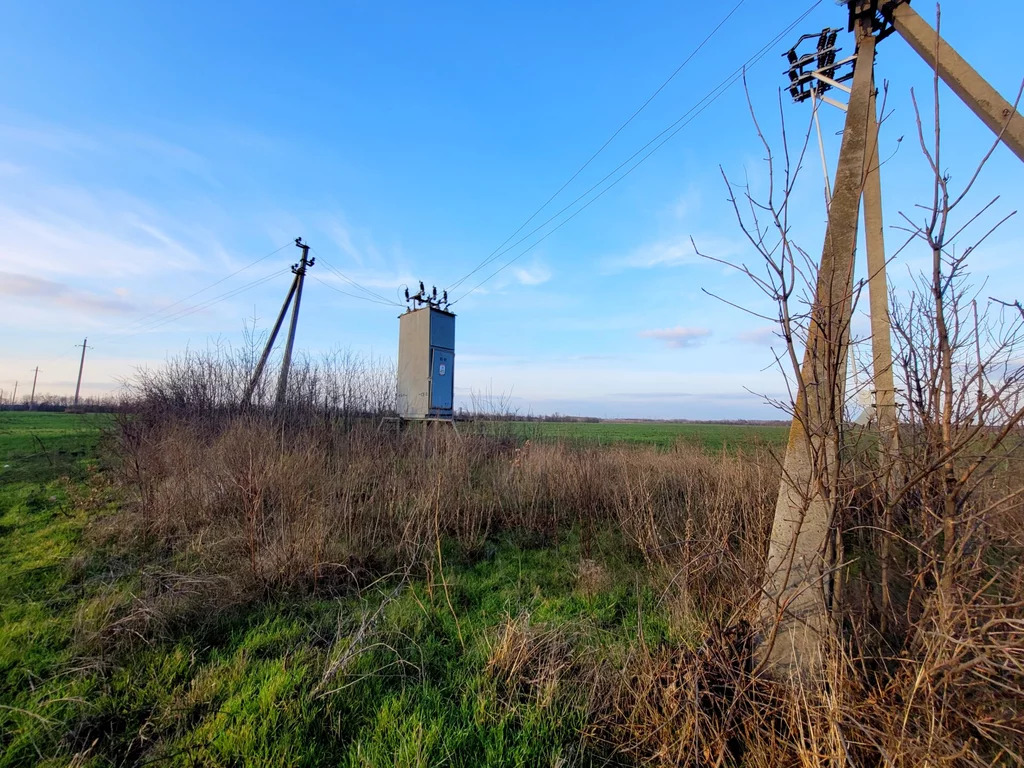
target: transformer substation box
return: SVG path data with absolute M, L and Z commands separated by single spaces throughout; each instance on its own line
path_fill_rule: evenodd
M 455 315 L 434 306 L 426 306 L 400 314 L 397 408 L 400 417 L 410 419 L 453 418 Z

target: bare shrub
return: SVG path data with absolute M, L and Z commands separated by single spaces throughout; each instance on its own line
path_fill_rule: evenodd
M 204 350 L 188 350 L 153 369 L 142 367 L 126 385 L 125 406 L 139 416 L 158 419 L 166 415 L 213 416 L 253 409 L 266 410 L 273 401 L 274 380 L 264 375 L 258 383 L 247 407 L 244 395 L 257 366 L 254 350 L 214 346 Z M 291 420 L 315 417 L 347 420 L 369 416 L 377 417 L 395 413 L 396 371 L 392 362 L 377 358 L 368 358 L 349 351 L 337 350 L 318 357 L 296 354 L 291 363 L 285 402 L 276 408 L 278 413 L 288 412 Z

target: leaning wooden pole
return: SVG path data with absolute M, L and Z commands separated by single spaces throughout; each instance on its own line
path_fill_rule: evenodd
M 857 27 L 858 54 L 813 305 L 792 424 L 772 530 L 761 611 L 766 626 L 762 653 L 766 664 L 779 674 L 813 674 L 821 659 L 822 641 L 828 633 L 834 544 L 831 534 L 838 500 L 835 495 L 841 432 L 841 417 L 852 302 L 854 261 L 868 141 L 875 41 L 867 27 Z

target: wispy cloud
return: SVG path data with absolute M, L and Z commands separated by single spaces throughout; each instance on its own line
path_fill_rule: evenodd
M 777 329 L 773 326 L 765 326 L 744 331 L 737 334 L 736 338 L 739 342 L 760 346 L 767 346 L 779 339 Z
M 711 335 L 711 331 L 705 328 L 676 326 L 672 328 L 644 330 L 639 333 L 639 337 L 656 339 L 663 342 L 670 348 L 678 349 L 697 346 L 701 344 Z
M 618 261 L 618 266 L 626 268 L 641 268 L 645 269 L 662 266 L 677 266 L 696 263 L 701 259 L 696 253 L 688 237 L 680 237 L 652 242 L 641 246 L 635 249 L 628 255 Z
M 551 271 L 545 264 L 538 263 L 527 266 L 514 269 L 514 275 L 517 281 L 523 285 L 539 285 L 544 283 L 551 279 L 552 275 Z
M 40 300 L 63 308 L 81 312 L 100 312 L 119 315 L 129 314 L 137 311 L 137 307 L 120 296 L 115 292 L 115 296 L 107 296 L 78 289 L 63 283 L 24 274 L 0 271 L 0 294 L 23 299 Z
M 650 242 L 637 247 L 625 256 L 613 257 L 604 260 L 605 272 L 612 273 L 628 269 L 646 269 L 683 266 L 708 263 L 701 254 L 724 260 L 736 260 L 744 253 L 744 244 L 737 239 L 711 234 L 696 235 L 684 234 Z
M 73 153 L 81 151 L 96 151 L 101 145 L 95 138 L 85 133 L 60 126 L 34 121 L 30 123 L 15 124 L 10 122 L 0 123 L 0 135 L 7 146 L 16 145 L 32 147 L 52 152 L 60 152 Z
M 703 202 L 703 195 L 700 187 L 695 184 L 691 184 L 684 193 L 677 198 L 671 205 L 669 210 L 674 219 L 684 220 L 692 216 L 701 210 Z
M 98 197 L 74 187 L 47 187 L 35 190 L 30 200 L 0 204 L 0 267 L 14 267 L 28 262 L 36 264 L 53 274 L 86 276 L 100 274 L 127 276 L 160 273 L 175 269 L 202 270 L 206 261 L 177 234 L 168 234 L 174 223 L 162 221 L 143 204 L 120 196 L 110 199 Z M 215 249 L 209 244 L 203 249 L 208 252 Z
M 402 272 L 384 271 L 378 272 L 345 270 L 341 273 L 351 280 L 387 299 L 401 302 L 400 293 L 403 286 L 409 287 L 411 293 L 418 282 L 410 272 Z M 346 292 L 360 295 L 364 294 L 359 288 L 344 280 L 331 270 L 322 270 L 317 269 L 314 273 L 318 279 Z M 428 292 L 431 286 L 427 286 Z
M 332 246 L 343 254 L 345 259 L 334 258 L 333 261 L 339 261 L 343 264 L 350 260 L 360 266 L 384 261 L 381 249 L 377 244 L 370 232 L 351 226 L 343 217 L 332 215 L 321 221 L 320 226 L 323 231 L 328 237 Z

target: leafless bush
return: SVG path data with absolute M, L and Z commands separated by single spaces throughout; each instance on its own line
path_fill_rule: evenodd
M 214 346 L 205 350 L 190 350 L 170 359 L 158 368 L 139 370 L 126 386 L 126 399 L 136 414 L 158 420 L 169 414 L 195 418 L 227 415 L 245 410 L 268 410 L 274 398 L 274 382 L 265 376 L 260 379 L 248 404 L 244 405 L 246 391 L 256 367 L 251 351 Z M 350 420 L 361 417 L 377 417 L 395 413 L 396 373 L 392 363 L 378 358 L 367 358 L 348 351 L 334 351 L 317 358 L 299 355 L 292 359 L 285 402 L 274 410 L 292 420 L 314 417 Z

